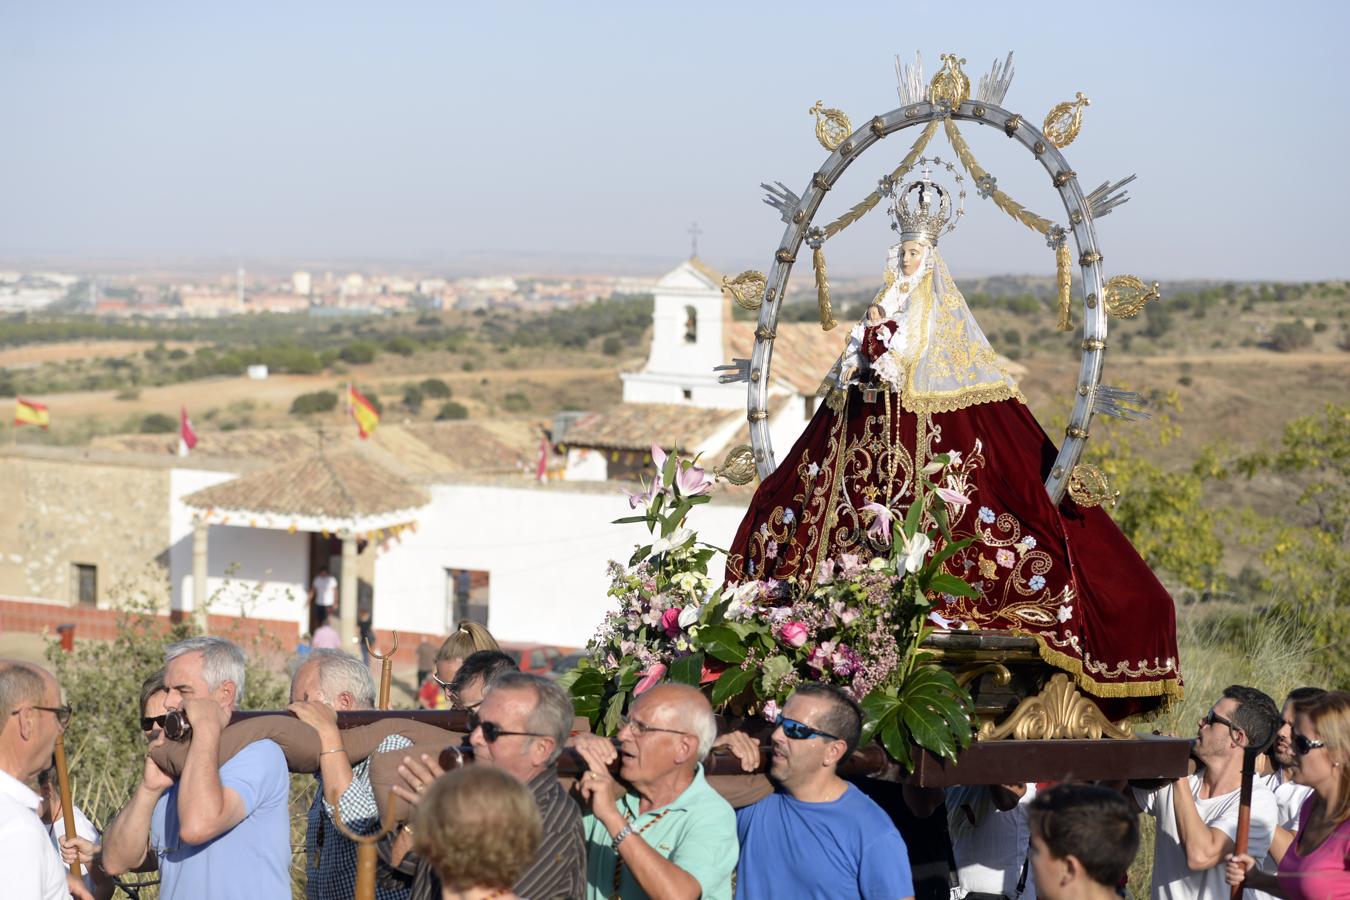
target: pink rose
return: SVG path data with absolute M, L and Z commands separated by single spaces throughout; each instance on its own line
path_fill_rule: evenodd
M 641 679 L 636 685 L 634 689 L 634 696 L 639 695 L 659 683 L 666 673 L 667 668 L 664 664 L 656 663 L 644 673 Z
M 678 608 L 673 607 L 666 610 L 662 615 L 660 620 L 660 624 L 667 636 L 673 638 L 679 634 L 681 630 L 678 622 L 680 611 Z
M 763 718 L 771 722 L 775 722 L 781 710 L 775 699 L 770 699 L 765 705 L 762 711 Z
M 807 640 L 808 633 L 806 625 L 798 621 L 791 621 L 784 624 L 780 631 L 780 636 L 783 641 L 793 648 L 801 648 Z

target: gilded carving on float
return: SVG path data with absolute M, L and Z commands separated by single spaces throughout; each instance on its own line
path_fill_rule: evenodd
M 1108 280 L 1105 286 L 1105 308 L 1110 315 L 1116 318 L 1132 318 L 1140 312 L 1148 302 L 1160 299 L 1159 283 L 1155 281 L 1150 286 L 1134 275 L 1117 275 Z
M 1065 674 L 1057 673 L 1051 677 L 1039 694 L 1022 700 L 1005 721 L 997 725 L 987 721 L 980 728 L 976 739 L 983 741 L 1010 739 L 1016 740 L 1132 738 L 1132 734 L 1110 722 L 1095 704 L 1082 695 Z
M 835 151 L 853 131 L 849 117 L 839 109 L 823 107 L 823 101 L 818 101 L 807 111 L 816 117 L 815 133 L 818 140 L 827 150 Z
M 1052 108 L 1044 121 L 1042 130 L 1049 142 L 1058 148 L 1066 147 L 1076 139 L 1081 128 L 1083 109 L 1091 104 L 1088 98 L 1081 92 L 1076 92 L 1076 100 L 1061 102 Z
M 738 306 L 749 311 L 758 310 L 762 304 L 768 280 L 763 273 L 753 270 L 745 270 L 733 278 L 723 277 L 721 287 L 725 295 L 729 294 Z
M 747 484 L 755 477 L 756 471 L 752 447 L 747 444 L 740 444 L 729 451 L 721 464 L 714 469 L 715 473 L 732 484 L 741 485 Z

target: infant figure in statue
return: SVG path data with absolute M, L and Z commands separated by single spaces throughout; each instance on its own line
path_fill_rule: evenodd
M 805 590 L 889 550 L 889 531 L 871 527 L 876 503 L 903 517 L 932 462 L 946 457 L 939 493 L 954 540 L 973 539 L 945 561 L 946 570 L 974 585 L 980 598 L 936 597 L 935 618 L 959 628 L 1008 631 L 1033 636 L 1044 659 L 1066 672 L 1114 718 L 1141 711 L 1182 690 L 1175 641 L 1175 610 L 1170 596 L 1104 510 L 1051 502 L 1043 483 L 1057 452 L 979 327 L 937 249 L 938 236 L 952 227 L 948 193 L 926 174 L 896 190 L 890 210 L 901 241 L 890 249 L 880 292 L 851 334 L 843 354 L 821 388 L 825 399 L 791 450 L 758 489 L 730 549 L 727 572 L 729 582 L 794 579 Z

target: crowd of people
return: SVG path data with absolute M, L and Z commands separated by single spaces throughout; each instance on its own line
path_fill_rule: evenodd
M 351 899 L 357 881 L 358 842 L 379 840 L 375 895 L 382 900 L 509 898 L 962 898 L 1226 898 L 1235 884 L 1255 897 L 1350 898 L 1350 693 L 1301 687 L 1279 707 L 1262 691 L 1237 684 L 1225 690 L 1197 725 L 1194 774 L 1162 783 L 986 785 L 939 790 L 907 787 L 885 796 L 839 772 L 862 738 L 863 712 L 850 696 L 831 685 L 802 683 L 779 712 L 767 742 L 737 729 L 722 733 L 705 693 L 683 684 L 662 683 L 635 697 L 614 740 L 590 734 L 565 691 L 548 679 L 522 672 L 483 628 L 462 628 L 422 662 L 445 704 L 467 711 L 474 764 L 443 772 L 433 751 L 398 732 L 383 738 L 372 753 L 348 753 L 337 713 L 374 707 L 375 688 L 368 665 L 339 649 L 313 649 L 292 672 L 289 710 L 317 748 L 317 790 L 308 813 L 304 852 L 306 897 Z M 158 870 L 160 898 L 284 899 L 292 895 L 288 739 L 259 739 L 238 746 L 223 737 L 245 691 L 245 656 L 220 637 L 196 637 L 167 646 L 163 668 L 145 679 L 137 710 L 148 747 L 140 782 L 102 832 L 75 809 L 76 837 L 66 838 L 52 752 L 72 713 L 51 673 L 31 664 L 0 660 L 0 858 L 8 873 L 4 896 L 20 898 L 105 898 L 129 872 Z M 765 754 L 771 787 L 747 797 L 705 773 L 704 762 L 715 748 L 736 758 L 745 772 L 762 771 Z M 1152 885 L 1126 884 L 1140 844 L 1140 812 L 1155 819 Z M 168 717 L 177 712 L 191 723 L 191 738 L 178 763 L 162 765 Z M 1244 758 L 1259 754 L 1263 769 L 1252 786 L 1248 825 L 1239 827 Z M 558 757 L 570 746 L 585 765 L 577 778 L 559 776 Z M 379 797 L 384 771 L 394 771 L 392 797 Z M 945 848 L 944 865 L 930 865 L 933 846 Z

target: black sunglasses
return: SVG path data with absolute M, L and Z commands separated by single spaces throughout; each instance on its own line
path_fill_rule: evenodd
M 1300 756 L 1306 755 L 1314 749 L 1325 747 L 1325 743 L 1320 740 L 1312 740 L 1301 734 L 1294 734 L 1292 737 L 1292 743 L 1296 754 Z
M 1207 715 L 1200 721 L 1208 726 L 1212 726 L 1216 724 L 1220 724 L 1228 727 L 1230 731 L 1243 731 L 1240 727 L 1235 726 L 1233 722 L 1217 714 L 1211 709 Z
M 163 730 L 167 716 L 163 715 L 151 717 L 141 717 L 140 722 L 142 732 L 148 732 L 157 727 Z
M 51 712 L 55 715 L 61 728 L 65 728 L 68 724 L 73 714 L 73 708 L 68 705 L 57 707 L 33 705 L 32 709 Z M 11 712 L 11 715 L 18 715 L 23 709 L 16 709 Z
M 793 740 L 803 740 L 818 736 L 834 740 L 843 740 L 837 736 L 820 730 L 799 721 L 785 717 L 780 713 L 775 717 L 774 724 L 782 728 L 786 737 Z
M 552 737 L 541 733 L 504 730 L 494 722 L 481 720 L 476 712 L 470 711 L 468 721 L 470 732 L 480 728 L 487 743 L 495 743 L 500 737 L 509 736 Z

